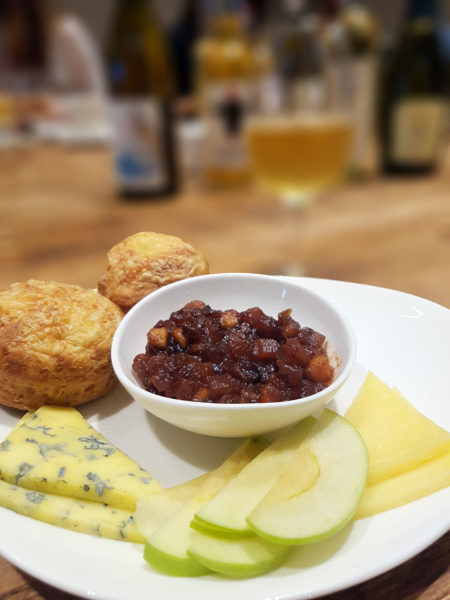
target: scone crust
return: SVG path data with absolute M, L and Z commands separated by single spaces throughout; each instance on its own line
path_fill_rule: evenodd
M 86 290 L 78 286 L 64 283 L 30 280 L 23 283 L 14 283 L 7 289 L 0 292 L 0 403 L 9 406 L 25 410 L 34 410 L 45 404 L 73 406 L 87 402 L 103 395 L 110 390 L 116 381 L 110 358 L 110 348 L 113 335 L 123 315 L 117 306 L 94 290 Z
M 129 310 L 134 304 L 145 296 L 162 286 L 186 278 L 208 273 L 209 267 L 204 255 L 189 244 L 175 236 L 152 232 L 140 232 L 126 238 L 111 248 L 107 254 L 108 265 L 105 273 L 98 282 L 98 290 L 125 311 Z

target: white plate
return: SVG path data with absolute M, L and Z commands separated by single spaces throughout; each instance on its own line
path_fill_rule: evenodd
M 155 572 L 142 560 L 142 546 L 92 537 L 56 528 L 0 508 L 0 553 L 19 568 L 56 587 L 83 597 L 101 600 L 120 600 L 177 597 L 199 600 L 227 600 L 231 597 L 253 600 L 315 598 L 362 582 L 394 567 L 413 556 L 436 540 L 450 528 L 450 487 L 430 496 L 400 508 L 354 523 L 330 540 L 296 549 L 287 562 L 276 570 L 259 578 L 235 580 L 210 576 L 189 579 L 170 577 Z M 348 317 L 354 328 L 358 343 L 357 369 L 330 405 L 340 412 L 345 412 L 369 368 L 389 384 L 397 386 L 419 410 L 443 427 L 450 428 L 448 345 L 450 338 L 450 312 L 445 308 L 423 299 L 390 290 L 354 284 L 305 278 L 300 283 L 330 298 Z M 86 405 L 81 411 L 96 428 L 150 471 L 165 486 L 179 483 L 219 464 L 237 444 L 237 440 L 210 438 L 182 431 L 160 421 L 138 406 L 120 388 L 108 397 Z M 0 413 L 0 439 L 5 439 L 22 412 L 1 408 Z

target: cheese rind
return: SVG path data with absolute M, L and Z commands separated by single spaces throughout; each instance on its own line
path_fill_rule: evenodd
M 71 498 L 26 489 L 0 480 L 0 506 L 40 521 L 71 530 L 116 540 L 144 543 L 144 539 L 137 528 L 132 513 L 96 502 L 87 500 L 83 501 Z
M 131 512 L 136 509 L 136 500 L 162 488 L 151 475 L 94 429 L 74 407 L 44 406 L 32 413 L 26 413 L 13 430 L 0 445 L 0 478 L 9 483 L 32 490 L 102 503 Z

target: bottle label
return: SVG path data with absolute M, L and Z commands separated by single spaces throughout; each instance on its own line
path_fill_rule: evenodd
M 156 191 L 167 184 L 168 178 L 167 167 L 164 160 L 163 118 L 161 106 L 158 102 L 149 100 L 127 100 L 113 100 L 110 111 L 114 134 L 114 152 L 117 177 L 122 188 L 132 191 Z
M 244 124 L 253 103 L 252 85 L 243 83 L 227 84 L 221 84 L 209 85 L 205 91 L 205 102 L 206 106 L 205 119 L 205 133 L 204 164 L 208 167 L 218 167 L 231 168 L 245 167 L 247 162 L 244 141 Z
M 414 165 L 431 164 L 437 159 L 441 147 L 446 114 L 445 104 L 439 99 L 422 99 L 418 98 L 399 101 L 393 112 L 391 128 L 392 134 L 391 159 L 394 162 Z

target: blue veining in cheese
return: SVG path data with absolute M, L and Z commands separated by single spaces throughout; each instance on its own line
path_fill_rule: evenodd
M 96 501 L 114 507 L 134 512 L 137 499 L 162 488 L 147 472 L 92 427 L 76 409 L 68 407 L 44 406 L 34 412 L 25 414 L 14 429 L 0 445 L 0 479 L 30 490 Z
M 111 507 L 98 502 L 87 500 L 80 500 L 62 496 L 29 490 L 0 480 L 0 505 L 16 512 L 53 525 L 80 532 L 117 540 L 141 543 L 145 541 L 142 535 L 137 528 L 132 514 L 124 510 Z

